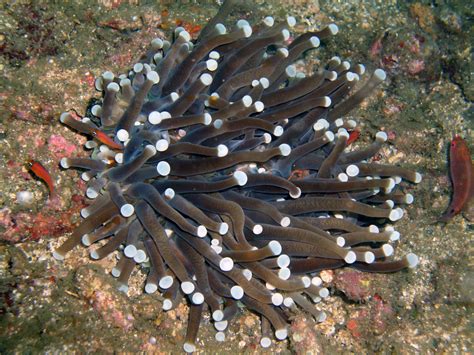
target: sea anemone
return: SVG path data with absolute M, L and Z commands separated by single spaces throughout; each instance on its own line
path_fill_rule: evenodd
M 262 346 L 269 346 L 271 327 L 277 339 L 286 339 L 289 314 L 298 306 L 322 322 L 327 316 L 316 305 L 330 294 L 317 275 L 318 270 L 349 266 L 363 271 L 392 272 L 417 265 L 418 259 L 413 253 L 395 261 L 393 243 L 400 238 L 390 223 L 403 217 L 403 210 L 399 206 L 413 202 L 412 195 L 404 193 L 397 187 L 404 182 L 419 183 L 421 175 L 403 168 L 369 162 L 387 139 L 385 132 L 378 132 L 373 143 L 361 150 L 352 149 L 353 132 L 357 132 L 356 121 L 343 118 L 371 93 L 387 76 L 379 68 L 360 86 L 366 68 L 334 57 L 310 76 L 297 71 L 293 63 L 305 52 L 318 47 L 321 41 L 339 32 L 334 23 L 321 30 L 291 38 L 290 30 L 296 23 L 292 16 L 278 23 L 270 16 L 254 27 L 240 19 L 230 32 L 221 22 L 230 9 L 230 2 L 226 2 L 193 43 L 184 28 L 176 28 L 173 43 L 157 38 L 129 73 L 116 76 L 110 72 L 103 73 L 96 81 L 96 88 L 104 94 L 101 104 L 92 107 L 90 116 L 77 120 L 69 113 L 61 114 L 60 122 L 92 138 L 84 146 L 92 151 L 90 158 L 63 158 L 61 167 L 83 169 L 82 178 L 89 183 L 86 194 L 92 203 L 80 212 L 84 220 L 54 253 L 55 259 L 62 260 L 68 252 L 81 243 L 90 248 L 90 259 L 99 260 L 118 250 L 120 258 L 112 273 L 118 280 L 120 290 L 127 291 L 129 277 L 137 265 L 148 275 L 144 289 L 146 293 L 162 292 L 164 310 L 173 309 L 183 297 L 189 302 L 190 313 L 184 350 L 193 352 L 203 310 L 209 309 L 217 331 L 216 339 L 223 341 L 228 323 L 235 315 L 240 302 L 261 317 Z

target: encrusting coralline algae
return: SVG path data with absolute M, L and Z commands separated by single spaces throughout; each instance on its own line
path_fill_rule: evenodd
M 410 253 L 400 259 L 393 259 L 394 244 L 400 236 L 390 224 L 402 218 L 404 212 L 399 206 L 413 202 L 412 195 L 403 193 L 398 186 L 422 181 L 420 174 L 403 168 L 369 162 L 388 138 L 384 132 L 378 132 L 373 143 L 361 150 L 349 149 L 350 133 L 356 129 L 356 121 L 343 119 L 385 79 L 385 71 L 378 69 L 360 86 L 366 68 L 334 57 L 311 76 L 298 72 L 293 64 L 304 52 L 319 47 L 320 42 L 339 32 L 336 24 L 292 38 L 290 31 L 297 21 L 292 16 L 278 23 L 270 16 L 252 27 L 243 19 L 229 30 L 221 23 L 233 4 L 227 0 L 194 44 L 184 28 L 176 28 L 173 43 L 156 38 L 131 72 L 117 76 L 107 71 L 96 80 L 96 88 L 103 93 L 102 104 L 92 107 L 92 116 L 77 120 L 69 113 L 62 114 L 60 119 L 63 124 L 92 138 L 84 147 L 92 151 L 90 158 L 63 158 L 61 167 L 81 169 L 91 204 L 80 212 L 84 220 L 53 254 L 60 261 L 79 243 L 89 247 L 92 260 L 101 259 L 118 250 L 121 256 L 112 273 L 118 280 L 121 290 L 127 291 L 130 274 L 137 265 L 148 273 L 144 292 L 162 292 L 164 310 L 173 309 L 184 296 L 191 307 L 184 351 L 193 352 L 203 311 L 209 309 L 217 331 L 216 340 L 223 341 L 228 324 L 236 314 L 238 301 L 261 316 L 261 346 L 271 345 L 271 329 L 277 339 L 286 339 L 288 318 L 297 306 L 321 321 L 327 317 L 319 305 L 330 293 L 316 273 L 320 270 L 348 266 L 368 272 L 392 272 L 417 265 L 418 257 Z M 306 171 L 305 177 L 294 179 L 297 171 Z

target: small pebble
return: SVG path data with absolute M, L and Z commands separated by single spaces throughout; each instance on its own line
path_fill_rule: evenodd
M 16 193 L 16 202 L 20 205 L 25 206 L 29 206 L 33 203 L 34 199 L 34 196 L 32 192 L 28 191 L 21 191 Z

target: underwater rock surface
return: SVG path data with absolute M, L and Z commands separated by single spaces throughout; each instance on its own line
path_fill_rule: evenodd
M 365 129 L 375 134 L 375 131 L 370 127 L 380 127 L 382 121 L 387 130 L 397 130 L 396 141 L 397 151 L 393 146 L 389 149 L 395 154 L 395 158 L 388 158 L 396 162 L 403 160 L 409 161 L 424 173 L 429 175 L 429 183 L 425 179 L 420 186 L 421 192 L 417 197 L 414 207 L 409 214 L 405 225 L 400 227 L 404 242 L 410 244 L 409 248 L 421 256 L 423 270 L 416 271 L 416 281 L 410 277 L 391 275 L 386 279 L 384 275 L 372 277 L 371 282 L 374 286 L 373 293 L 377 293 L 388 303 L 396 301 L 398 305 L 395 310 L 404 313 L 400 316 L 404 321 L 405 329 L 403 335 L 395 337 L 400 340 L 397 347 L 414 346 L 423 349 L 427 346 L 439 349 L 448 347 L 461 349 L 466 343 L 462 335 L 463 323 L 457 321 L 462 318 L 464 304 L 470 301 L 460 285 L 465 283 L 457 282 L 462 276 L 459 271 L 466 256 L 463 257 L 462 237 L 467 227 L 460 218 L 445 231 L 429 221 L 430 212 L 429 207 L 434 206 L 437 211 L 434 215 L 438 214 L 446 204 L 447 196 L 441 195 L 441 191 L 448 191 L 449 184 L 443 177 L 445 172 L 442 164 L 444 160 L 428 152 L 441 152 L 444 148 L 444 144 L 450 137 L 449 132 L 442 130 L 445 128 L 431 129 L 437 124 L 446 128 L 454 126 L 462 132 L 469 128 L 463 123 L 461 113 L 465 105 L 459 95 L 455 85 L 451 85 L 448 80 L 433 84 L 434 88 L 427 91 L 424 89 L 416 90 L 417 85 L 416 81 L 406 81 L 402 76 L 398 85 L 384 94 L 398 102 L 387 102 L 387 104 L 397 104 L 393 107 L 401 107 L 401 113 L 392 110 L 388 111 L 392 116 L 385 117 L 379 114 L 375 115 L 369 114 L 370 110 L 377 110 L 377 106 L 373 107 L 369 106 L 369 112 L 364 105 L 363 109 L 357 116 L 370 116 L 370 119 L 362 120 Z M 36 266 L 33 275 L 28 271 L 38 264 L 48 265 L 52 262 L 41 250 L 45 250 L 45 243 L 49 240 L 46 233 L 40 233 L 46 237 L 35 243 L 25 243 L 13 248 L 20 248 L 25 251 L 29 258 L 24 264 L 12 263 L 7 264 L 5 275 L 10 275 L 12 281 L 7 288 L 6 299 L 10 305 L 6 307 L 8 316 L 12 311 L 20 310 L 34 299 L 38 306 L 33 307 L 33 314 L 26 316 L 30 325 L 36 320 L 45 319 L 41 317 L 42 308 L 46 314 L 49 305 L 54 306 L 58 316 L 43 322 L 39 322 L 37 328 L 28 327 L 28 329 L 49 329 L 46 331 L 26 333 L 21 331 L 20 323 L 12 323 L 10 341 L 1 343 L 20 349 L 24 346 L 37 346 L 43 350 L 46 343 L 59 350 L 69 343 L 74 347 L 80 346 L 80 337 L 78 343 L 71 343 L 73 338 L 68 339 L 64 332 L 66 328 L 61 326 L 67 318 L 66 314 L 78 306 L 75 318 L 79 321 L 78 325 L 83 324 L 95 330 L 88 335 L 101 333 L 101 342 L 107 342 L 107 339 L 115 339 L 114 345 L 115 349 L 135 349 L 142 344 L 147 347 L 162 349 L 166 349 L 166 338 L 152 339 L 155 326 L 145 317 L 136 317 L 136 315 L 151 314 L 145 310 L 150 296 L 140 296 L 134 292 L 134 285 L 132 285 L 130 302 L 134 303 L 135 318 L 142 319 L 128 335 L 109 328 L 92 310 L 84 312 L 81 304 L 84 304 L 84 299 L 77 298 L 68 293 L 76 294 L 74 283 L 70 283 L 63 273 L 70 268 L 75 269 L 73 265 L 84 265 L 86 258 L 82 261 L 77 258 L 84 254 L 80 251 L 74 252 L 69 261 L 58 270 L 56 266 L 45 269 Z M 354 322 L 346 323 L 353 318 L 358 319 L 354 311 L 358 308 L 371 307 L 371 305 L 349 305 L 339 301 L 339 297 L 331 297 L 329 314 L 331 318 L 324 324 L 318 325 L 315 331 L 316 337 L 321 337 L 322 332 L 329 337 L 318 338 L 319 343 L 329 342 L 329 346 L 349 346 L 356 350 L 359 346 L 367 346 L 367 339 L 369 339 L 369 346 L 382 346 L 376 336 L 370 335 L 362 339 L 353 336 L 358 334 L 352 331 Z M 333 10 L 336 17 L 324 23 L 329 23 L 335 20 L 341 26 L 343 22 L 349 26 L 366 21 L 370 29 L 364 28 L 361 33 L 372 33 L 373 28 L 377 33 L 377 26 L 365 17 L 363 9 L 369 9 L 368 5 L 363 4 L 361 8 L 356 9 L 346 5 L 339 9 L 317 12 L 315 16 L 317 20 L 324 20 L 323 13 L 330 14 Z M 244 315 L 234 327 L 232 336 L 227 337 L 226 346 L 230 349 L 239 349 L 246 344 L 256 344 L 258 339 L 248 335 L 258 332 L 252 330 L 252 324 L 257 325 L 251 315 Z M 353 57 L 361 54 L 360 48 L 370 48 L 370 38 L 357 35 L 357 26 L 353 26 L 351 31 L 340 31 L 338 45 L 341 57 Z M 7 153 L 14 152 L 20 156 L 31 153 L 29 126 L 28 121 L 14 120 L 6 132 L 8 137 L 26 137 L 27 139 L 17 141 L 12 145 L 13 149 Z M 48 131 L 53 134 L 60 133 L 73 143 L 77 136 L 69 133 L 64 129 L 57 126 L 47 126 L 40 124 L 35 131 L 39 140 L 43 137 L 48 137 Z M 56 91 L 49 90 L 39 93 L 33 90 L 33 94 L 29 99 L 34 101 L 40 98 L 43 103 L 52 102 L 54 114 L 50 116 L 55 119 L 60 111 L 65 105 L 61 102 L 52 100 L 47 97 Z M 41 83 L 44 87 L 59 81 L 54 76 L 55 68 L 63 64 L 45 63 L 45 69 L 39 72 L 46 78 Z M 92 87 L 87 87 L 88 75 L 80 74 L 77 69 L 70 72 L 71 77 L 78 78 L 84 77 L 78 86 L 83 93 L 82 100 L 88 99 Z M 36 195 L 38 208 L 43 206 L 47 190 L 42 191 L 42 186 L 34 184 L 31 180 L 24 180 L 23 186 L 34 189 Z M 74 102 L 70 100 L 81 100 L 77 93 L 69 94 L 73 87 L 68 87 L 60 93 L 61 97 L 66 92 L 67 107 L 85 107 L 84 102 Z M 179 313 L 186 310 L 177 309 L 177 314 L 171 325 L 177 329 L 172 332 L 179 332 L 181 323 L 181 334 L 185 334 L 182 326 L 186 324 L 186 312 Z M 56 178 L 59 183 L 66 204 L 71 203 L 66 201 L 66 191 L 72 189 L 73 193 L 81 194 L 76 188 L 68 183 L 69 178 L 59 180 L 56 173 Z M 59 158 L 52 158 L 47 147 L 39 142 L 37 152 L 51 161 L 50 167 L 54 170 Z M 391 292 L 395 287 L 387 287 L 387 280 L 402 283 L 394 289 L 403 288 L 407 284 L 413 285 L 411 289 L 403 292 L 402 299 L 399 294 Z M 420 95 L 419 105 L 409 105 L 405 99 L 403 90 Z M 111 17 L 123 13 L 126 19 L 128 14 L 138 11 L 133 7 L 123 6 L 111 12 Z M 440 317 L 452 326 L 432 328 L 432 325 L 440 322 L 431 322 L 425 318 L 433 318 Z M 396 318 L 390 318 L 388 330 L 384 334 L 384 338 L 392 332 L 402 332 L 394 323 Z M 35 280 L 35 287 L 31 288 L 32 294 L 26 296 L 24 285 L 28 284 L 28 279 L 33 276 Z M 93 347 L 99 344 L 99 339 L 90 343 L 85 342 L 87 331 L 80 330 L 76 332 L 84 339 L 84 345 Z M 130 34 L 117 35 L 117 31 L 103 32 L 115 38 L 112 42 L 127 38 Z M 14 205 L 6 205 L 12 211 L 6 214 L 6 220 L 12 222 L 11 216 L 19 212 Z M 415 110 L 422 110 L 428 106 L 433 114 L 427 117 L 416 113 Z M 131 34 L 132 38 L 146 36 L 147 24 L 142 25 L 143 31 Z M 366 46 L 357 45 L 357 51 L 348 49 L 360 40 L 366 40 Z M 456 334 L 457 342 L 451 342 L 447 340 L 446 334 Z M 75 47 L 70 45 L 79 39 L 73 35 L 65 50 Z M 408 15 L 400 9 L 402 15 L 393 22 L 403 21 Z M 397 10 L 388 6 L 385 8 L 373 9 L 381 12 Z M 202 327 L 199 338 L 206 339 L 205 329 L 210 327 Z M 110 64 L 103 67 L 101 63 L 100 69 L 93 72 L 97 75 L 106 68 L 110 68 Z M 434 277 L 428 280 L 423 275 L 432 270 Z M 415 132 L 422 132 L 424 126 L 428 126 L 429 134 L 418 134 Z M 105 260 L 101 265 L 110 271 L 111 265 Z M 355 35 L 353 40 L 344 43 L 345 35 L 349 36 Z M 295 331 L 293 342 L 291 346 L 296 346 L 296 341 L 300 339 Z M 92 66 L 87 62 L 82 73 L 86 73 Z M 94 25 L 85 18 L 81 18 L 82 23 Z M 138 339 L 142 339 L 143 343 L 134 339 L 133 334 L 139 334 Z M 407 32 L 416 27 L 415 21 L 413 25 L 407 27 Z M 166 317 L 162 321 L 165 330 L 168 322 Z M 120 50 L 121 54 L 129 56 L 131 52 Z M 401 115 L 409 119 L 405 121 L 396 119 Z M 391 154 L 383 155 L 389 151 L 384 151 L 381 158 L 386 159 Z M 148 16 L 152 16 L 153 10 L 143 12 Z M 60 282 L 48 280 L 52 276 L 56 277 Z M 424 146 L 435 147 L 426 149 L 426 153 L 420 148 Z M 445 127 L 445 119 L 449 116 L 451 120 Z M 329 48 L 321 52 L 336 53 Z M 45 111 L 45 116 L 35 116 L 39 119 L 47 116 L 49 111 Z M 29 104 L 25 112 L 36 106 Z M 447 297 L 451 302 L 445 303 L 442 297 Z M 16 340 L 20 334 L 24 341 L 20 342 Z M 20 99 L 14 107 L 24 104 Z M 7 296 L 12 293 L 13 286 L 17 290 L 13 292 L 14 297 Z M 14 253 L 13 260 L 18 260 L 18 254 Z M 145 44 L 146 40 L 141 39 L 136 42 Z M 74 204 L 82 205 L 80 200 L 75 200 Z M 281 343 L 278 347 L 287 347 L 286 343 Z M 363 58 L 355 58 L 359 61 L 368 62 Z M 13 68 L 7 67 L 8 73 L 12 73 Z M 367 142 L 367 137 L 362 136 L 362 142 Z M 374 304 L 378 304 L 377 297 L 374 297 Z M 81 59 L 77 58 L 73 60 L 91 60 L 86 58 Z M 70 68 L 81 68 L 80 64 Z M 299 341 L 298 345 L 309 345 Z M 20 77 L 24 71 L 17 71 Z M 153 318 L 158 324 L 160 318 Z M 16 174 L 15 168 L 11 168 L 12 172 Z M 199 11 L 193 11 L 200 17 Z M 157 36 L 152 34 L 149 40 Z M 9 315 L 6 319 L 14 320 Z M 410 329 L 417 330 L 410 334 Z M 267 14 L 273 12 L 262 10 Z M 208 12 L 216 12 L 215 8 Z M 112 51 L 106 55 L 114 55 Z M 432 98 L 436 95 L 436 103 Z M 109 337 L 108 332 L 115 335 Z M 50 341 L 42 343 L 42 339 Z M 426 121 L 420 121 L 423 116 Z M 46 9 L 45 11 L 51 11 L 54 9 Z M 86 40 L 93 41 L 93 37 Z M 67 173 L 71 177 L 76 175 Z M 106 275 L 103 279 L 110 279 Z M 125 69 L 126 63 L 121 67 Z M 77 215 L 75 211 L 71 216 Z M 377 67 L 377 62 L 372 68 Z M 456 319 L 455 323 L 449 322 Z M 213 334 L 208 334 L 210 339 Z M 327 282 L 331 282 L 329 276 Z M 212 345 L 208 348 L 212 351 Z M 174 11 L 172 6 L 170 12 Z M 209 344 L 208 339 L 205 346 Z M 406 316 L 411 313 L 411 317 Z M 419 154 L 415 152 L 424 152 Z

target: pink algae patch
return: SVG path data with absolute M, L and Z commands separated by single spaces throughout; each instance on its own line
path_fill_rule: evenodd
M 40 137 L 35 137 L 34 140 L 34 144 L 35 148 L 40 148 L 44 146 L 45 145 L 45 141 L 44 138 Z
M 345 271 L 338 272 L 335 281 L 335 286 L 340 290 L 350 299 L 356 301 L 363 301 L 367 300 L 370 296 L 372 292 L 370 278 L 371 277 L 366 274 L 360 272 L 351 270 L 343 270 Z
M 16 243 L 28 240 L 38 240 L 46 236 L 58 237 L 72 231 L 74 226 L 72 222 L 73 216 L 77 215 L 77 207 L 65 212 L 58 213 L 52 208 L 45 207 L 43 211 L 35 214 L 22 212 L 17 213 L 13 213 L 7 208 L 0 210 L 0 240 L 10 243 Z
M 425 64 L 423 60 L 419 59 L 414 59 L 408 63 L 408 71 L 411 75 L 415 75 L 421 72 L 425 69 Z
M 56 158 L 69 157 L 76 151 L 77 147 L 77 145 L 68 142 L 63 136 L 57 135 L 51 135 L 48 141 L 49 150 L 50 150 L 52 154 L 56 156 Z
M 122 312 L 117 306 L 117 301 L 111 293 L 101 291 L 97 290 L 92 294 L 91 300 L 93 307 L 103 318 L 107 322 L 126 331 L 130 330 L 133 326 L 134 319 L 133 315 L 126 313 Z
M 354 338 L 364 338 L 366 339 L 374 335 L 380 335 L 384 333 L 389 326 L 390 321 L 394 315 L 394 311 L 391 305 L 376 294 L 372 298 L 369 302 L 369 307 L 364 309 L 359 310 L 353 313 L 347 322 L 346 327 Z

